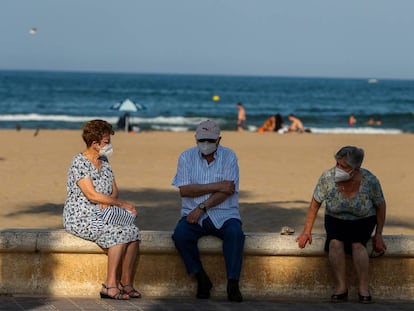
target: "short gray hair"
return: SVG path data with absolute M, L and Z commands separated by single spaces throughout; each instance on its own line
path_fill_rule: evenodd
M 348 165 L 353 169 L 358 169 L 360 168 L 364 158 L 364 150 L 360 148 L 353 146 L 345 146 L 340 149 L 334 156 L 336 160 L 341 159 L 343 158 Z

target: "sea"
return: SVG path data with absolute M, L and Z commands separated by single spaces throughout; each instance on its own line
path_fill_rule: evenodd
M 115 125 L 123 112 L 111 109 L 117 103 L 129 100 L 140 105 L 142 109 L 131 113 L 131 123 L 140 131 L 193 131 L 199 122 L 206 119 L 212 119 L 218 122 L 223 130 L 237 131 L 237 103 L 241 102 L 245 108 L 247 116 L 246 130 L 256 131 L 270 115 L 280 113 L 284 119 L 284 125 L 290 125 L 287 116 L 292 113 L 302 120 L 305 127 L 313 133 L 397 134 L 402 133 L 414 133 L 414 80 L 361 79 L 248 76 L 115 73 L 26 71 L 0 71 L 0 129 L 68 129 L 79 130 L 86 121 L 93 119 L 103 119 Z M 348 126 L 348 119 L 351 114 L 355 115 L 357 122 L 354 126 Z M 371 117 L 380 122 L 372 125 L 366 124 Z

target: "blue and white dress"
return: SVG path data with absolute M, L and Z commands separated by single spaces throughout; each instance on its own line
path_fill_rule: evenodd
M 92 241 L 96 243 L 103 248 L 108 248 L 120 244 L 128 243 L 134 241 L 140 240 L 140 231 L 136 225 L 125 226 L 106 224 L 102 221 L 102 215 L 99 204 L 89 201 L 78 186 L 77 182 L 83 178 L 87 178 L 91 179 L 96 191 L 108 195 L 112 194 L 112 184 L 114 177 L 112 170 L 108 161 L 104 157 L 102 160 L 102 166 L 100 170 L 95 167 L 82 153 L 76 155 L 73 159 L 67 175 L 67 197 L 63 211 L 63 224 L 65 229 L 70 233 L 81 238 Z

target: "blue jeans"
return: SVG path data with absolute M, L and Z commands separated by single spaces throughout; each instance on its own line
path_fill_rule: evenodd
M 240 220 L 236 219 L 228 219 L 219 230 L 215 228 L 210 218 L 206 218 L 203 222 L 201 227 L 199 224 L 191 224 L 186 221 L 186 216 L 179 220 L 172 236 L 178 251 L 183 259 L 186 269 L 189 274 L 194 274 L 200 271 L 202 268 L 198 246 L 198 239 L 203 236 L 212 235 L 220 238 L 223 242 L 223 253 L 225 260 L 227 275 L 227 279 L 239 280 L 240 276 L 243 256 L 243 251 L 245 236 L 242 230 L 242 226 Z

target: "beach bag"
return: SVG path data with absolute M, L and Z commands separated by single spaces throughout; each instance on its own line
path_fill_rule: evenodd
M 102 212 L 103 222 L 107 224 L 120 225 L 124 225 L 126 226 L 133 225 L 136 217 L 129 211 L 123 208 L 122 208 L 115 206 L 109 206 L 111 207 L 104 208 Z

